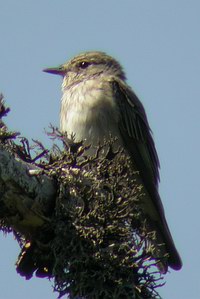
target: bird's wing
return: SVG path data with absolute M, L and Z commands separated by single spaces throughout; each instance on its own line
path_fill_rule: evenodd
M 132 156 L 140 172 L 147 189 L 151 187 L 157 190 L 159 178 L 159 161 L 152 136 L 144 108 L 142 104 L 134 93 L 123 81 L 114 79 L 111 84 L 113 89 L 114 97 L 116 98 L 118 107 L 120 111 L 119 129 L 125 145 L 129 152 Z
M 167 224 L 162 203 L 158 192 L 159 170 L 159 161 L 150 129 L 144 108 L 142 104 L 132 90 L 127 86 L 125 82 L 115 77 L 110 80 L 110 84 L 112 85 L 113 95 L 115 97 L 119 111 L 119 131 L 124 144 L 124 146 L 130 155 L 139 173 L 144 186 L 148 194 L 144 209 L 151 222 L 151 226 L 158 232 L 158 241 L 165 244 L 167 249 L 165 249 L 169 254 L 169 265 L 173 268 L 178 270 L 181 266 L 181 261 L 178 253 L 176 249 Z

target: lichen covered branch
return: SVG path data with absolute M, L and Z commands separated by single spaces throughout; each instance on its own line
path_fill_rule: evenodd
M 38 149 L 37 154 L 33 157 L 33 151 L 27 140 L 19 137 L 17 133 L 9 132 L 3 122 L 1 122 L 0 151 L 0 230 L 14 233 L 21 247 L 21 251 L 17 264 L 17 272 L 29 280 L 33 275 L 52 278 L 54 282 L 54 289 L 59 293 L 59 297 L 66 296 L 72 299 L 79 298 L 89 299 L 132 298 L 141 299 L 160 298 L 155 289 L 162 281 L 155 265 L 158 261 L 153 258 L 154 247 L 148 241 L 150 237 L 147 232 L 145 218 L 138 203 L 143 190 L 136 182 L 130 161 L 120 148 L 116 153 L 112 150 L 115 139 L 96 148 L 92 157 L 87 155 L 88 146 L 81 143 L 75 143 L 52 127 L 51 137 L 62 142 L 62 146 L 55 145 L 51 152 L 45 149 L 39 141 L 34 142 Z M 8 111 L 1 100 L 0 112 L 2 118 Z

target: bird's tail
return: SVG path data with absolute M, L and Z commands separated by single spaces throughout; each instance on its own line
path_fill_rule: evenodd
M 148 224 L 148 231 L 155 232 L 155 237 L 152 242 L 155 243 L 155 255 L 160 261 L 158 264 L 159 269 L 162 273 L 166 273 L 168 269 L 168 266 L 175 270 L 179 270 L 182 266 L 182 262 L 179 254 L 176 248 L 171 234 L 166 220 L 163 206 L 158 192 L 154 190 L 154 198 L 153 202 L 150 198 L 146 199 L 149 203 L 144 205 L 144 211 L 147 217 Z M 155 207 L 155 202 L 157 203 Z

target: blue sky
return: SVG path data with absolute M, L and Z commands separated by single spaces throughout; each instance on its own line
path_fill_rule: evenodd
M 40 139 L 47 147 L 51 144 L 44 132 L 50 123 L 59 125 L 60 90 L 61 78 L 42 73 L 43 68 L 60 64 L 77 54 L 86 50 L 102 50 L 118 59 L 124 67 L 129 83 L 142 101 L 145 107 L 154 136 L 161 164 L 161 176 L 160 193 L 165 207 L 167 219 L 176 244 L 183 259 L 183 269 L 178 272 L 172 271 L 166 277 L 166 285 L 159 290 L 164 299 L 198 299 L 200 291 L 199 270 L 200 243 L 199 238 L 200 221 L 199 216 L 200 203 L 199 192 L 199 180 L 200 124 L 199 120 L 200 98 L 200 1 L 174 0 L 163 1 L 159 0 L 143 1 L 128 0 L 124 1 L 108 0 L 95 1 L 84 0 L 35 1 L 25 0 L 0 0 L 0 91 L 4 94 L 6 102 L 12 108 L 6 123 L 10 129 L 19 131 L 28 138 Z M 1 299 L 14 299 L 57 298 L 56 294 L 52 292 L 51 283 L 47 280 L 34 278 L 28 282 L 16 274 L 14 264 L 19 251 L 18 246 L 11 235 L 7 237 L 1 235 L 0 263 Z

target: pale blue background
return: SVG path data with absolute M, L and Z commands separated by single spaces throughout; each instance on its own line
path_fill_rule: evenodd
M 58 65 L 78 53 L 87 50 L 103 50 L 117 58 L 125 68 L 129 82 L 144 104 L 153 132 L 161 164 L 161 178 L 160 191 L 165 208 L 168 221 L 174 238 L 183 260 L 184 266 L 180 272 L 171 271 L 166 277 L 167 284 L 158 291 L 166 299 L 200 299 L 200 285 L 199 270 L 200 266 L 199 215 L 200 205 L 199 201 L 200 131 L 199 117 L 200 103 L 200 0 L 145 0 L 99 0 L 59 0 L 55 1 L 47 0 L 38 1 L 22 0 L 0 0 L 0 90 L 5 96 L 6 101 L 12 110 L 7 120 L 9 127 L 22 133 L 25 137 L 39 139 L 46 145 L 50 144 L 44 130 L 50 122 L 58 126 L 61 78 L 41 72 L 42 68 Z M 34 278 L 28 282 L 16 274 L 14 264 L 19 251 L 17 244 L 11 235 L 5 238 L 1 235 L 0 266 L 0 299 L 17 299 L 56 298 L 56 293 L 52 294 L 51 283 L 47 280 Z

